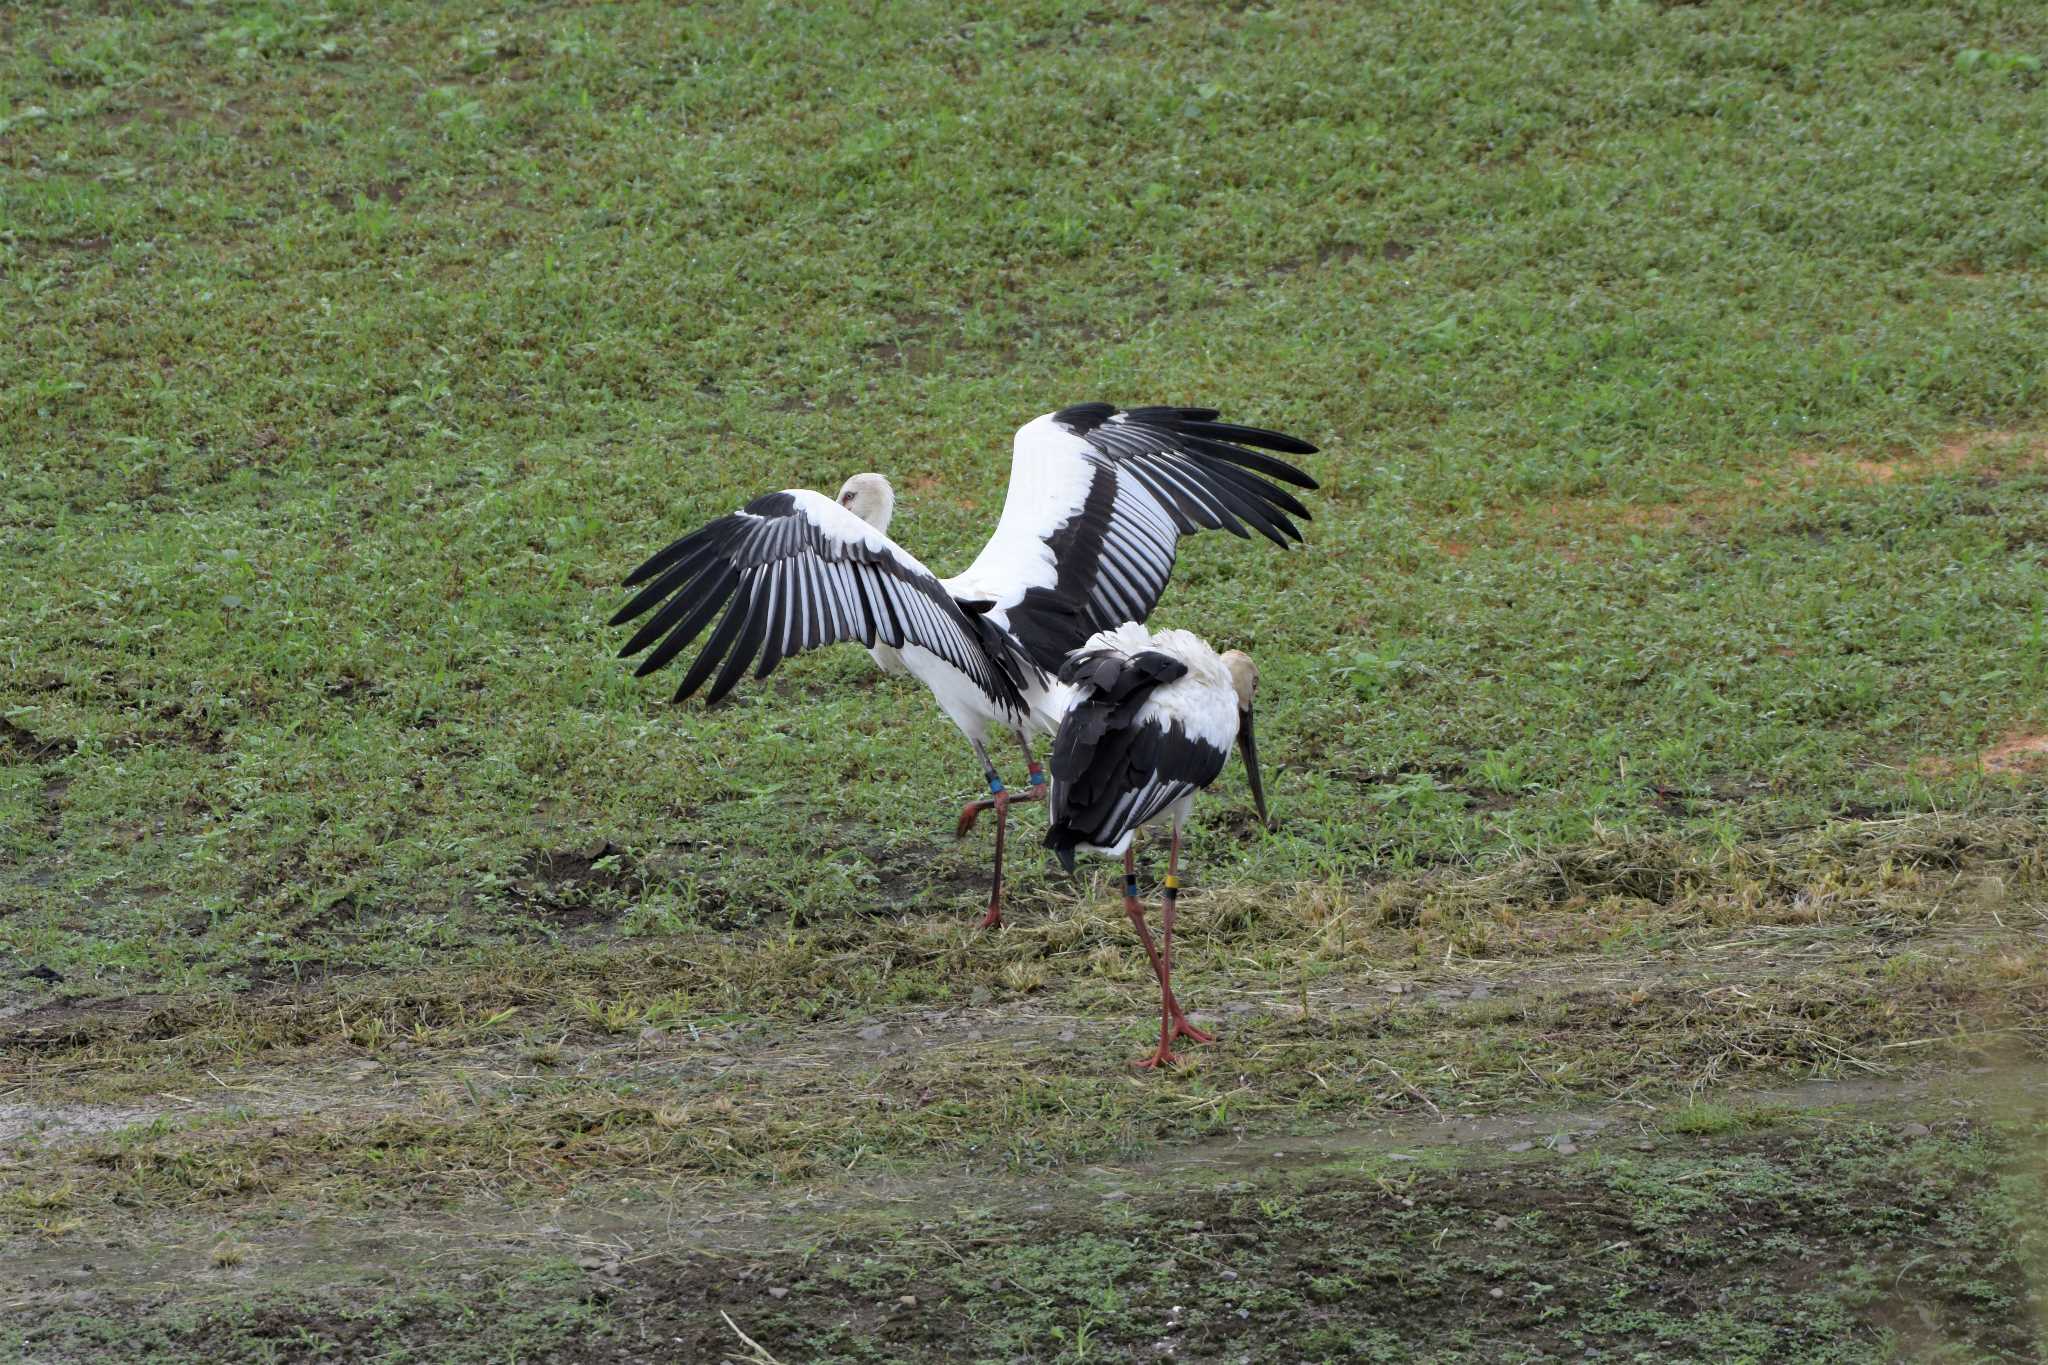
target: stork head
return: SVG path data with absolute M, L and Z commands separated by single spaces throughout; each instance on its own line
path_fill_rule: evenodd
M 854 475 L 847 480 L 840 491 L 838 501 L 878 531 L 885 534 L 893 514 L 894 492 L 887 479 L 878 473 L 867 472 Z
M 1258 682 L 1258 672 L 1251 658 L 1244 651 L 1232 649 L 1222 654 L 1221 661 L 1229 675 L 1241 712 L 1249 712 L 1253 708 Z
M 1271 831 L 1274 825 L 1267 812 L 1254 732 L 1254 704 L 1258 683 L 1258 672 L 1251 658 L 1241 650 L 1229 650 L 1220 657 L 1228 674 L 1237 699 L 1239 711 L 1238 742 L 1246 767 L 1254 802 L 1261 824 Z

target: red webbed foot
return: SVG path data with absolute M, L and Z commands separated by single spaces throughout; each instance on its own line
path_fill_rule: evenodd
M 995 807 L 996 802 L 993 798 L 978 800 L 968 803 L 963 807 L 956 826 L 956 838 L 964 838 L 975 826 L 981 813 Z

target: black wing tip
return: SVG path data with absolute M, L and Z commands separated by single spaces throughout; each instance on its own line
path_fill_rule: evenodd
M 686 678 L 669 699 L 670 705 L 681 705 L 704 689 L 705 683 L 701 680 L 693 681 Z M 702 708 L 708 710 L 723 704 L 737 683 L 721 690 L 715 687 L 702 695 Z
M 1232 438 L 1242 443 L 1287 454 L 1305 456 L 1320 453 L 1319 447 L 1310 442 L 1288 434 L 1266 429 L 1234 427 Z
M 1321 484 L 1305 472 L 1279 461 L 1272 461 L 1271 465 L 1280 466 L 1276 469 L 1266 466 L 1260 466 L 1260 472 L 1277 481 L 1305 491 L 1319 491 Z M 1292 507 L 1286 509 L 1290 514 L 1312 520 L 1312 513 L 1306 508 Z
M 1131 423 L 1160 426 L 1184 435 L 1196 436 L 1300 456 L 1320 454 L 1320 447 L 1302 438 L 1270 429 L 1219 421 L 1220 410 L 1206 407 L 1140 406 L 1119 410 L 1106 403 L 1077 404 L 1054 413 L 1054 419 L 1080 435 L 1119 415 Z M 1316 482 L 1303 472 L 1276 460 L 1272 463 L 1290 470 L 1297 487 L 1317 488 Z
M 1076 848 L 1082 838 L 1079 832 L 1056 823 L 1047 832 L 1042 841 L 1042 846 L 1054 852 L 1064 871 L 1074 873 L 1077 864 Z
M 1283 461 L 1274 460 L 1270 463 L 1280 468 L 1272 471 L 1273 476 L 1293 485 L 1308 490 L 1318 490 L 1320 486 L 1319 481 L 1305 471 Z M 1310 447 L 1308 453 L 1314 453 L 1316 448 Z M 1308 516 L 1308 512 L 1304 511 L 1299 515 Z
M 1254 446 L 1263 450 L 1277 450 L 1282 454 L 1321 454 L 1321 448 L 1284 432 L 1271 432 L 1259 426 L 1232 426 L 1227 422 L 1189 422 L 1177 430 L 1186 434 L 1238 446 Z M 1284 461 L 1266 455 L 1267 462 L 1292 472 L 1293 478 L 1310 487 L 1315 487 L 1315 479 Z
M 1289 548 L 1288 534 L 1267 526 L 1259 526 L 1258 530 L 1261 535 L 1283 550 Z M 1298 541 L 1300 536 L 1296 533 L 1293 538 Z M 1289 533 L 1293 528 L 1288 528 Z M 1245 538 L 1250 539 L 1249 534 Z
M 1308 490 L 1320 488 L 1319 482 L 1305 471 L 1286 461 L 1211 434 L 1187 433 L 1196 448 L 1213 457 L 1275 480 Z
M 1190 434 L 1210 436 L 1294 455 L 1315 455 L 1321 448 L 1302 438 L 1270 429 L 1219 421 L 1221 413 L 1217 408 L 1161 405 L 1142 405 L 1121 409 L 1107 402 L 1097 401 L 1070 405 L 1052 413 L 1052 420 L 1081 435 L 1119 415 L 1131 423 L 1190 429 Z
M 622 587 L 630 588 L 638 586 L 654 576 L 665 563 L 669 554 L 669 547 L 650 556 L 628 574 L 621 582 Z
M 652 578 L 672 560 L 668 549 L 649 557 L 621 581 L 621 586 L 627 588 L 637 587 Z
M 728 516 L 719 518 L 677 539 L 648 557 L 623 580 L 622 586 L 633 587 L 643 583 L 729 530 L 734 518 Z
M 1274 430 L 1239 424 L 1216 421 L 1213 417 L 1199 420 L 1183 420 L 1175 424 L 1188 429 L 1195 434 L 1294 455 L 1310 455 L 1319 453 L 1319 447 L 1301 438 Z

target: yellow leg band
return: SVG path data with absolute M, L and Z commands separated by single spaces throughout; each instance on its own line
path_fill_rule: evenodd
M 1164 886 L 1169 889 L 1181 889 L 1182 883 L 1176 874 L 1169 873 L 1164 878 Z

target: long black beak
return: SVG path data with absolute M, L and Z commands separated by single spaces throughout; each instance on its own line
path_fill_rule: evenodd
M 1257 753 L 1252 709 L 1240 708 L 1238 740 L 1245 763 L 1254 802 L 1261 823 L 1269 832 L 1276 827 L 1269 817 L 1264 797 L 1262 778 Z

